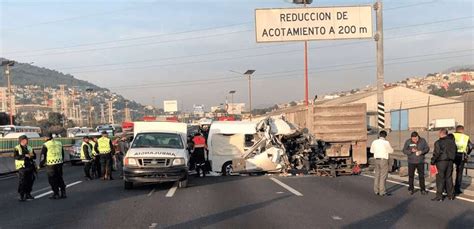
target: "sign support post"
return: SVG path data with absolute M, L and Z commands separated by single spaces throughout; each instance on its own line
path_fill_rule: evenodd
M 378 129 L 381 130 L 385 129 L 385 116 L 384 93 L 384 63 L 383 40 L 383 25 L 382 6 L 382 2 L 379 0 L 374 4 L 374 8 L 376 11 L 376 32 L 375 39 L 376 43 L 377 61 L 377 102 L 378 124 Z

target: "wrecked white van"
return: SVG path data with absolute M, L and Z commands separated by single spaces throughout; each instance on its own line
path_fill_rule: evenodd
M 280 136 L 293 134 L 296 130 L 294 127 L 282 119 L 278 118 L 268 118 L 258 122 L 235 121 L 229 122 L 214 122 L 211 126 L 208 139 L 209 159 L 211 163 L 212 171 L 222 173 L 222 175 L 231 175 L 235 173 L 264 172 L 281 172 L 288 163 L 288 159 L 283 145 L 279 140 Z
M 178 181 L 179 187 L 186 187 L 188 182 L 188 167 L 189 155 L 186 148 L 187 132 L 187 124 L 183 123 L 161 122 L 134 122 L 134 138 L 128 151 L 124 159 L 124 185 L 125 189 L 132 189 L 135 183 L 151 183 L 174 182 Z

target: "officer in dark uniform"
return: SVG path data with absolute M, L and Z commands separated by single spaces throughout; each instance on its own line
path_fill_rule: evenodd
M 66 186 L 63 179 L 63 170 L 64 154 L 64 150 L 61 142 L 53 139 L 53 135 L 49 134 L 44 144 L 41 152 L 42 156 L 42 160 L 40 165 L 43 167 L 46 166 L 46 169 L 49 183 L 53 191 L 53 195 L 48 198 L 52 199 L 67 198 L 66 193 Z M 62 193 L 59 196 L 59 191 Z
M 28 145 L 28 140 L 27 136 L 23 135 L 19 137 L 19 144 L 15 147 L 14 151 L 15 167 L 18 172 L 19 179 L 18 192 L 20 195 L 19 200 L 24 201 L 28 199 L 35 199 L 31 194 L 33 183 L 34 183 L 36 168 L 35 162 L 36 156 L 32 147 Z
M 436 175 L 436 185 L 437 189 L 436 196 L 432 201 L 443 201 L 444 198 L 442 193 L 445 189 L 449 200 L 454 200 L 454 191 L 452 175 L 453 171 L 453 163 L 457 149 L 455 142 L 453 137 L 449 137 L 447 129 L 441 129 L 439 132 L 439 140 L 435 141 L 433 155 L 431 161 L 431 165 L 436 165 L 438 172 Z

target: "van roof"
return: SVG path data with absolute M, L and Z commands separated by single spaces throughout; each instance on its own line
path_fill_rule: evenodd
M 187 124 L 185 123 L 171 122 L 134 122 L 134 136 L 139 133 L 161 132 L 180 133 L 184 134 L 185 136 L 187 133 Z
M 256 133 L 256 124 L 255 122 L 245 121 L 217 121 L 212 123 L 210 130 L 210 132 L 214 133 L 231 134 L 241 133 L 248 134 L 252 134 Z

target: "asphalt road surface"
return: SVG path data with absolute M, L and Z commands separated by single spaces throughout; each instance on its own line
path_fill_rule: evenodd
M 33 194 L 37 199 L 26 202 L 18 202 L 16 192 L 17 178 L 0 178 L 0 228 L 172 228 L 355 228 L 474 228 L 474 203 L 462 200 L 435 202 L 429 201 L 435 195 L 422 196 L 418 193 L 409 197 L 406 186 L 388 183 L 388 189 L 394 194 L 389 197 L 379 197 L 372 193 L 372 178 L 363 176 L 350 176 L 334 178 L 324 177 L 292 177 L 262 176 L 213 177 L 191 179 L 189 188 L 178 189 L 172 184 L 148 185 L 136 187 L 132 190 L 124 190 L 122 180 L 104 181 L 100 180 L 84 181 L 82 173 L 82 167 L 65 165 L 65 182 L 70 185 L 67 199 L 59 200 L 48 199 L 50 189 L 44 172 L 41 172 L 35 184 Z

